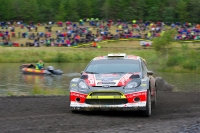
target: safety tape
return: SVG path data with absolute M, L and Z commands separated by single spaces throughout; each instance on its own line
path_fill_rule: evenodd
M 151 42 L 149 40 L 141 39 L 132 38 L 126 39 L 121 39 L 123 38 L 116 40 L 109 40 L 98 42 L 98 44 L 100 44 L 110 42 L 124 41 L 144 41 L 142 40 L 149 42 Z M 80 44 L 76 46 L 72 46 L 73 48 L 77 48 L 83 46 L 93 45 L 91 44 L 93 43 L 90 43 L 86 44 Z
M 124 41 L 140 41 L 150 42 L 152 41 L 143 39 L 135 38 L 130 38 L 126 39 L 120 38 L 122 39 L 114 40 L 109 40 L 98 42 L 98 44 L 100 44 L 110 42 Z M 200 40 L 195 40 L 193 41 L 179 41 L 177 42 L 184 43 L 189 43 L 200 42 Z M 87 43 L 89 44 L 80 44 L 76 46 L 71 46 L 74 48 L 79 48 L 77 47 L 92 45 L 92 43 Z

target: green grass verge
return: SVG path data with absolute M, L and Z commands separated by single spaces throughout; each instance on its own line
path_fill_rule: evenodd
M 0 49 L 0 63 L 34 63 L 38 61 L 40 59 L 44 60 L 44 62 L 49 63 L 54 63 L 83 62 L 87 62 L 97 56 L 106 55 L 109 53 L 124 53 L 142 56 L 144 58 L 147 60 L 151 61 L 156 57 L 156 53 L 151 49 L 142 49 L 142 47 L 139 48 L 139 51 L 137 48 L 131 47 L 125 47 L 103 48 L 99 49 L 95 48 L 79 48 L 59 47 L 38 47 L 40 48 L 32 47 L 22 47 L 18 48 L 12 47 L 3 47 L 1 48 Z M 116 44 L 120 46 L 122 45 L 120 44 Z M 112 43 L 109 44 L 113 45 Z

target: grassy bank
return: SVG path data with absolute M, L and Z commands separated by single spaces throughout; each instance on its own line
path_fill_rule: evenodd
M 91 60 L 93 58 L 97 56 L 103 55 L 107 55 L 109 53 L 124 53 L 137 55 L 141 56 L 151 62 L 155 59 L 156 54 L 155 54 L 154 50 L 147 48 L 148 49 L 143 49 L 139 44 L 139 42 L 116 42 L 118 43 L 114 43 L 102 44 L 102 49 L 92 48 L 80 48 L 60 47 L 9 47 L 1 47 L 0 50 L 0 63 L 34 63 L 38 61 L 40 59 L 44 60 L 44 62 L 49 63 L 60 62 L 64 63 L 71 62 L 87 62 Z

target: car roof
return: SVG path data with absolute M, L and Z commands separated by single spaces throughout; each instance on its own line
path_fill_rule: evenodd
M 108 59 L 127 59 L 138 60 L 142 57 L 134 55 L 127 55 L 124 53 L 118 53 L 116 54 L 109 54 L 106 56 L 99 56 L 94 58 L 93 60 L 102 60 L 105 59 L 103 60 Z

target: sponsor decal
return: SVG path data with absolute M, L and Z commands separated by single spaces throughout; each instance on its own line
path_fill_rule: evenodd
M 104 56 L 101 56 L 94 58 L 94 60 L 105 59 L 105 57 Z
M 143 92 L 138 92 L 127 94 L 125 94 L 126 97 L 129 103 L 135 103 L 134 98 L 137 98 L 135 97 L 140 98 L 140 102 L 146 101 L 146 96 L 147 98 L 146 93 L 146 91 L 141 91 Z
M 138 56 L 127 55 L 129 56 L 126 56 L 130 59 L 138 59 Z
M 83 94 L 78 92 L 70 92 L 70 101 L 72 101 L 76 102 L 76 98 L 80 98 L 80 103 L 84 103 L 87 96 L 87 94 Z
M 87 99 L 122 99 L 120 98 L 124 99 L 124 97 L 122 96 L 88 96 Z
M 103 82 L 98 82 L 97 85 L 101 85 L 102 83 Z
M 132 74 L 127 74 L 123 76 L 120 80 L 118 84 L 118 86 L 124 86 L 125 85 L 131 80 L 130 77 Z
M 102 74 L 99 76 L 104 77 L 116 77 L 120 75 L 118 74 Z
M 113 81 L 113 80 L 108 78 L 105 78 L 101 79 L 101 81 Z
M 115 85 L 117 83 L 113 81 L 114 82 L 110 81 L 102 81 L 104 82 L 100 81 L 96 83 L 98 84 L 96 85 Z
M 72 84 L 71 87 L 76 87 L 78 85 L 76 84 Z
M 71 93 L 71 96 L 77 96 L 75 97 L 85 98 L 85 95 L 84 94 L 76 93 Z
M 115 82 L 99 82 L 96 84 L 115 84 Z
M 141 84 L 141 86 L 146 86 L 148 84 Z
M 122 76 L 118 74 L 97 74 L 95 75 L 97 80 L 106 81 L 108 81 L 119 80 Z

